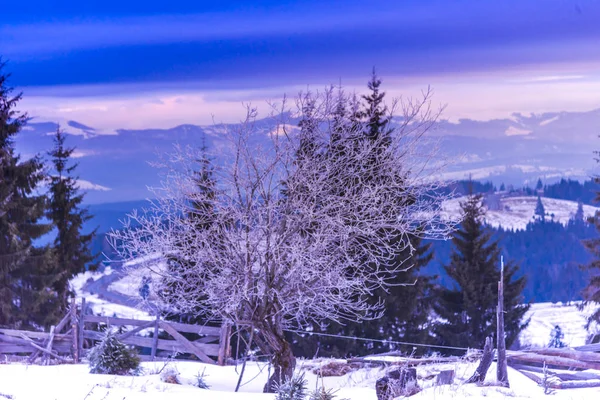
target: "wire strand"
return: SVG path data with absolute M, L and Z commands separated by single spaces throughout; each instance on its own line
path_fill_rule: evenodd
M 380 339 L 374 339 L 351 336 L 330 334 L 298 330 L 285 330 L 288 332 L 298 334 L 306 334 L 319 336 L 354 340 L 372 342 L 385 343 L 403 345 L 407 345 L 417 347 L 435 348 L 444 349 L 457 350 L 470 351 L 468 350 L 482 351 L 478 349 L 457 347 L 452 346 L 436 345 L 424 344 Z

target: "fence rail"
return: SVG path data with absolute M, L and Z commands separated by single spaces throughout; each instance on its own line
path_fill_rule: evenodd
M 73 299 L 69 313 L 55 326 L 48 332 L 25 331 L 9 329 L 0 329 L 0 354 L 29 354 L 29 360 L 33 361 L 41 356 L 44 361 L 53 358 L 66 361 L 69 356 L 74 362 L 78 362 L 84 356 L 94 343 L 104 337 L 104 333 L 92 329 L 90 325 L 104 324 L 119 328 L 125 327 L 129 329 L 118 335 L 118 339 L 125 344 L 141 349 L 149 349 L 149 354 L 140 355 L 141 360 L 150 361 L 173 357 L 174 354 L 185 354 L 192 355 L 202 362 L 223 365 L 231 355 L 230 340 L 232 327 L 225 325 L 220 327 L 204 326 L 167 321 L 157 318 L 153 320 L 141 320 L 130 318 L 109 317 L 86 314 L 86 304 L 83 298 L 79 309 Z

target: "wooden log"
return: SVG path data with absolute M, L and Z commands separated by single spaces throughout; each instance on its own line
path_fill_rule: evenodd
M 154 320 L 154 325 L 153 338 L 151 350 L 151 358 L 153 362 L 156 356 L 157 349 L 159 337 L 159 332 L 160 316 L 157 312 L 157 316 L 155 322 Z
M 545 385 L 549 388 L 554 389 L 564 389 L 587 388 L 591 388 L 600 387 L 600 379 L 592 379 L 588 380 L 561 381 L 551 380 L 547 380 Z M 539 385 L 543 385 L 543 378 L 539 376 L 534 373 L 524 370 L 520 369 L 515 369 L 522 374 L 535 382 Z
M 48 341 L 47 342 L 46 347 L 45 347 L 48 352 L 43 356 L 43 362 L 47 361 L 48 359 L 48 353 L 51 353 L 52 349 L 52 346 L 54 338 L 55 326 L 51 326 L 50 331 L 50 336 Z
M 481 361 L 473 375 L 464 383 L 483 383 L 485 379 L 488 370 L 493 360 L 494 356 L 494 351 L 491 337 L 487 337 L 485 342 L 483 354 Z
M 159 326 L 168 333 L 183 346 L 189 352 L 195 355 L 200 360 L 207 363 L 212 364 L 216 363 L 211 359 L 201 350 L 182 335 L 172 326 L 164 321 L 159 321 Z
M 72 343 L 72 355 L 74 363 L 79 363 L 79 359 L 78 328 L 78 324 L 76 311 L 77 307 L 75 297 L 73 297 L 71 303 L 71 311 L 70 315 L 71 317 Z
M 528 353 L 520 353 L 517 352 L 506 355 L 509 360 L 542 364 L 546 363 L 548 365 L 572 368 L 585 369 L 591 369 L 600 370 L 600 363 L 585 362 L 564 357 L 543 355 L 542 354 Z
M 549 376 L 556 377 L 564 381 L 587 380 L 600 379 L 600 374 L 593 373 L 584 371 L 575 371 L 571 372 L 567 371 L 559 371 L 555 370 L 547 369 L 547 373 Z M 542 374 L 544 373 L 544 368 L 536 366 L 532 366 L 523 364 L 519 364 L 511 363 L 510 366 L 517 370 L 522 370 L 535 373 Z
M 518 354 L 524 353 L 527 354 L 531 353 L 534 354 L 538 354 L 550 356 L 555 356 L 573 359 L 579 361 L 595 363 L 600 363 L 600 354 L 594 353 L 593 352 L 579 351 L 573 349 L 549 348 L 541 349 L 529 350 L 516 353 Z

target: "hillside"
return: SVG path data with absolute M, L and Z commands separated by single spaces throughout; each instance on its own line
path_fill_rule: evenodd
M 513 197 L 500 194 L 495 194 L 487 197 L 484 204 L 488 203 L 485 219 L 486 223 L 496 228 L 501 226 L 505 229 L 516 230 L 524 230 L 528 223 L 532 222 L 537 202 L 537 197 L 533 196 L 519 196 Z M 558 222 L 564 225 L 574 216 L 577 210 L 578 203 L 573 201 L 541 197 L 548 219 Z M 466 196 L 461 196 L 445 202 L 442 207 L 448 215 L 448 218 L 455 217 L 460 215 L 460 203 L 466 200 Z M 583 205 L 584 217 L 586 218 L 594 215 L 600 208 L 587 205 Z M 493 202 L 493 206 L 489 204 Z

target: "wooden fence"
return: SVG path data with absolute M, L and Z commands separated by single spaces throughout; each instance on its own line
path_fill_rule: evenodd
M 29 361 L 33 361 L 41 356 L 43 360 L 54 358 L 63 362 L 73 361 L 77 363 L 83 357 L 96 341 L 101 340 L 104 336 L 103 332 L 91 329 L 91 324 L 105 324 L 111 327 L 128 327 L 129 329 L 117 335 L 118 339 L 125 344 L 141 349 L 140 358 L 144 361 L 162 360 L 178 354 L 188 354 L 205 363 L 224 365 L 231 354 L 230 341 L 231 327 L 226 325 L 219 327 L 202 326 L 166 321 L 159 318 L 152 320 L 142 320 L 90 315 L 85 313 L 86 308 L 85 299 L 83 299 L 79 311 L 74 300 L 70 312 L 55 326 L 51 327 L 50 332 L 38 332 L 0 329 L 0 354 L 29 354 Z M 143 331 L 150 331 L 152 335 L 142 335 Z M 183 334 L 190 334 L 196 338 L 190 339 Z

